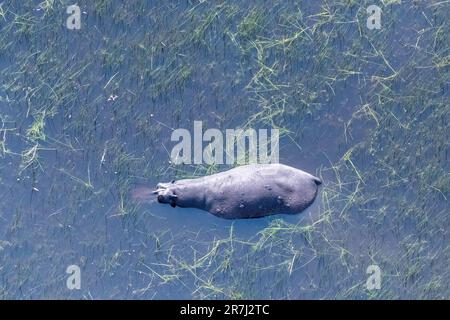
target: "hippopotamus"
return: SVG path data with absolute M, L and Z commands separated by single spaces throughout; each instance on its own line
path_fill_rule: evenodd
M 253 164 L 241 166 L 222 172 L 198 178 L 190 179 L 174 180 L 168 183 L 159 183 L 153 193 L 157 195 L 157 202 L 162 203 L 167 203 L 174 207 L 195 208 L 207 211 L 216 216 L 227 219 L 235 219 L 256 218 L 276 214 L 296 214 L 301 212 L 313 203 L 318 192 L 318 186 L 322 183 L 320 179 L 304 171 L 282 164 Z

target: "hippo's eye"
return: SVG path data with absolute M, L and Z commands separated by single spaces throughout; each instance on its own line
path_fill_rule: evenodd
M 164 199 L 165 198 L 161 195 L 158 195 L 157 200 L 159 203 L 162 203 Z

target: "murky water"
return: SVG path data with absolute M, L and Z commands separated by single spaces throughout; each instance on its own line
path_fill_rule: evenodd
M 172 299 L 185 298 L 365 298 L 449 298 L 450 287 L 449 199 L 449 48 L 448 3 L 435 1 L 386 1 L 381 5 L 381 29 L 369 30 L 366 25 L 368 1 L 245 1 L 206 2 L 188 1 L 102 1 L 78 1 L 81 11 L 81 30 L 66 29 L 68 1 L 4 1 L 0 6 L 0 270 L 0 298 Z M 150 201 L 134 202 L 132 192 L 139 187 L 153 188 L 157 182 L 225 170 L 230 166 L 182 165 L 170 164 L 171 132 L 179 127 L 192 131 L 195 120 L 203 121 L 204 129 L 280 128 L 280 162 L 322 177 L 324 183 L 314 204 L 299 215 L 228 221 L 199 210 L 174 208 Z M 379 290 L 366 289 L 367 266 L 380 266 L 382 283 Z M 68 289 L 66 268 L 72 264 L 80 267 L 81 289 Z

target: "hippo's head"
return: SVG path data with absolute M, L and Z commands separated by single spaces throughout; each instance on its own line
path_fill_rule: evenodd
M 157 201 L 160 203 L 168 203 L 173 207 L 177 206 L 176 205 L 177 195 L 175 191 L 174 184 L 175 180 L 170 183 L 158 183 L 155 191 L 152 192 L 157 195 Z

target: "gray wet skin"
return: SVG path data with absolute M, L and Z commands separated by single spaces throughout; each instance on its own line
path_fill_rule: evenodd
M 318 187 L 321 183 L 320 179 L 310 174 L 295 168 L 280 164 L 257 164 L 237 167 L 227 171 L 195 179 L 186 179 L 164 183 L 159 183 L 155 192 L 159 203 L 167 203 L 174 207 L 198 208 L 209 212 L 219 217 L 230 219 L 255 218 L 275 214 L 294 214 L 299 213 L 313 203 L 318 191 Z

